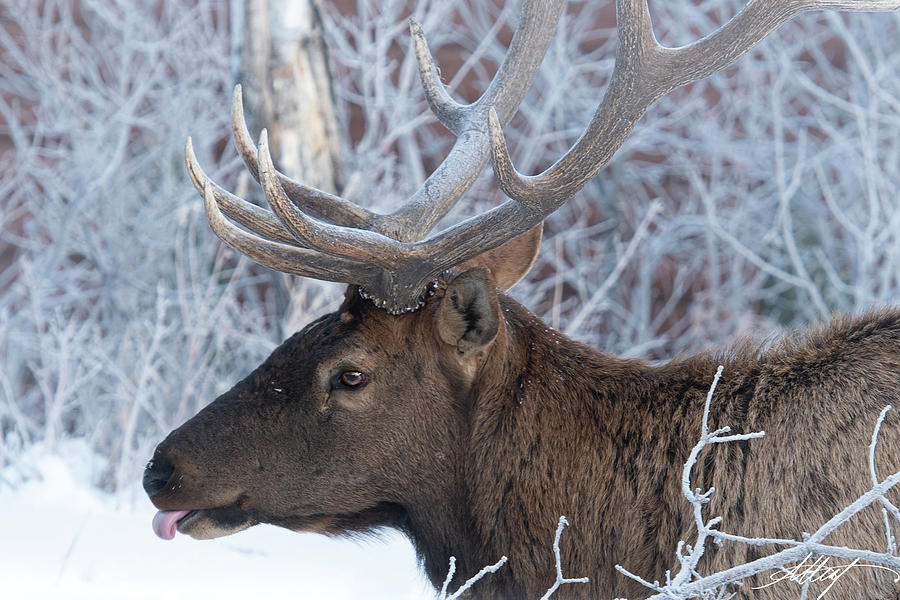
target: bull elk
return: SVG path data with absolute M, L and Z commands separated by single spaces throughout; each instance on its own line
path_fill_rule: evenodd
M 614 70 L 601 103 L 585 132 L 565 155 L 539 176 L 521 176 L 510 163 L 501 129 L 517 108 L 534 77 L 566 1 L 525 0 L 506 59 L 479 101 L 458 105 L 443 87 L 420 27 L 410 25 L 426 99 L 438 120 L 458 137 L 454 148 L 418 191 L 394 213 L 382 215 L 290 179 L 275 169 L 264 131 L 255 145 L 244 122 L 240 86 L 235 89 L 232 112 L 235 143 L 249 170 L 265 190 L 271 213 L 225 191 L 206 176 L 187 141 L 187 165 L 213 230 L 230 247 L 275 270 L 349 284 L 342 306 L 287 339 L 263 364 L 159 443 L 144 475 L 144 487 L 158 510 L 153 526 L 162 538 L 179 532 L 200 539 L 229 535 L 261 522 L 331 535 L 390 526 L 410 536 L 431 582 L 440 587 L 452 555 L 465 578 L 506 554 L 509 563 L 471 591 L 482 598 L 538 599 L 555 577 L 554 558 L 548 547 L 560 514 L 572 523 L 560 553 L 566 574 L 590 577 L 590 583 L 559 588 L 556 598 L 638 597 L 647 591 L 613 569 L 618 562 L 649 580 L 665 578 L 678 540 L 687 539 L 694 522 L 681 493 L 681 468 L 700 432 L 702 406 L 717 364 L 726 366 L 709 419 L 745 431 L 766 430 L 765 440 L 732 444 L 703 454 L 694 474 L 701 484 L 716 489 L 709 511 L 749 536 L 799 536 L 814 529 L 870 487 L 868 475 L 859 465 L 881 407 L 900 400 L 900 310 L 891 308 L 843 318 L 762 349 L 745 344 L 723 353 L 680 358 L 662 366 L 610 356 L 558 334 L 503 292 L 528 272 L 540 244 L 542 222 L 602 169 L 648 107 L 671 90 L 728 66 L 785 21 L 810 8 L 885 10 L 900 7 L 898 0 L 754 0 L 719 30 L 685 47 L 663 48 L 654 37 L 646 0 L 616 0 L 617 46 Z M 500 186 L 509 201 L 426 238 L 491 159 Z M 831 542 L 875 549 L 882 542 L 881 513 L 866 511 L 832 535 Z M 863 580 L 841 582 L 829 592 L 831 598 L 899 598 L 890 575 L 868 572 Z M 714 570 L 762 556 L 766 549 L 729 544 L 708 548 L 701 567 Z M 900 423 L 888 417 L 876 461 L 881 472 L 893 472 L 900 464 Z M 754 598 L 775 598 L 794 591 L 776 587 L 751 591 L 740 592 Z

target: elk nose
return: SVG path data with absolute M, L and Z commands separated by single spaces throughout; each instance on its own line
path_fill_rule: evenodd
M 149 497 L 152 497 L 166 486 L 174 471 L 174 465 L 160 453 L 158 451 L 155 456 L 147 463 L 143 477 L 143 486 Z

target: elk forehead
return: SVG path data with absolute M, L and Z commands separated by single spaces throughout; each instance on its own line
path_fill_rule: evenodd
M 344 301 L 338 311 L 330 315 L 332 326 L 326 331 L 319 332 L 315 330 L 311 331 L 335 339 L 348 335 L 356 336 L 357 342 L 369 350 L 386 349 L 398 343 L 406 344 L 411 333 L 417 330 L 415 326 L 411 326 L 410 323 L 419 321 L 424 310 L 396 315 L 391 314 L 375 305 L 360 294 L 356 286 L 352 285 L 347 288 Z

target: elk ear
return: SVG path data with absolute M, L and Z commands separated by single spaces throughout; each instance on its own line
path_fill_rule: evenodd
M 482 349 L 491 343 L 496 336 L 499 328 L 500 310 L 496 284 L 492 278 L 490 271 L 482 267 L 475 267 L 459 275 L 449 282 L 442 302 L 438 319 L 438 330 L 442 340 L 455 347 L 460 354 L 466 355 Z
M 543 223 L 494 249 L 483 253 L 455 267 L 459 273 L 475 267 L 487 267 L 490 271 L 497 286 L 506 291 L 527 274 L 536 259 L 541 244 Z

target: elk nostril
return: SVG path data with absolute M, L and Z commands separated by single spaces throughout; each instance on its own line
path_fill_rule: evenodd
M 152 497 L 166 486 L 174 471 L 174 465 L 169 461 L 158 454 L 149 461 L 145 469 L 143 477 L 143 486 L 149 497 Z

